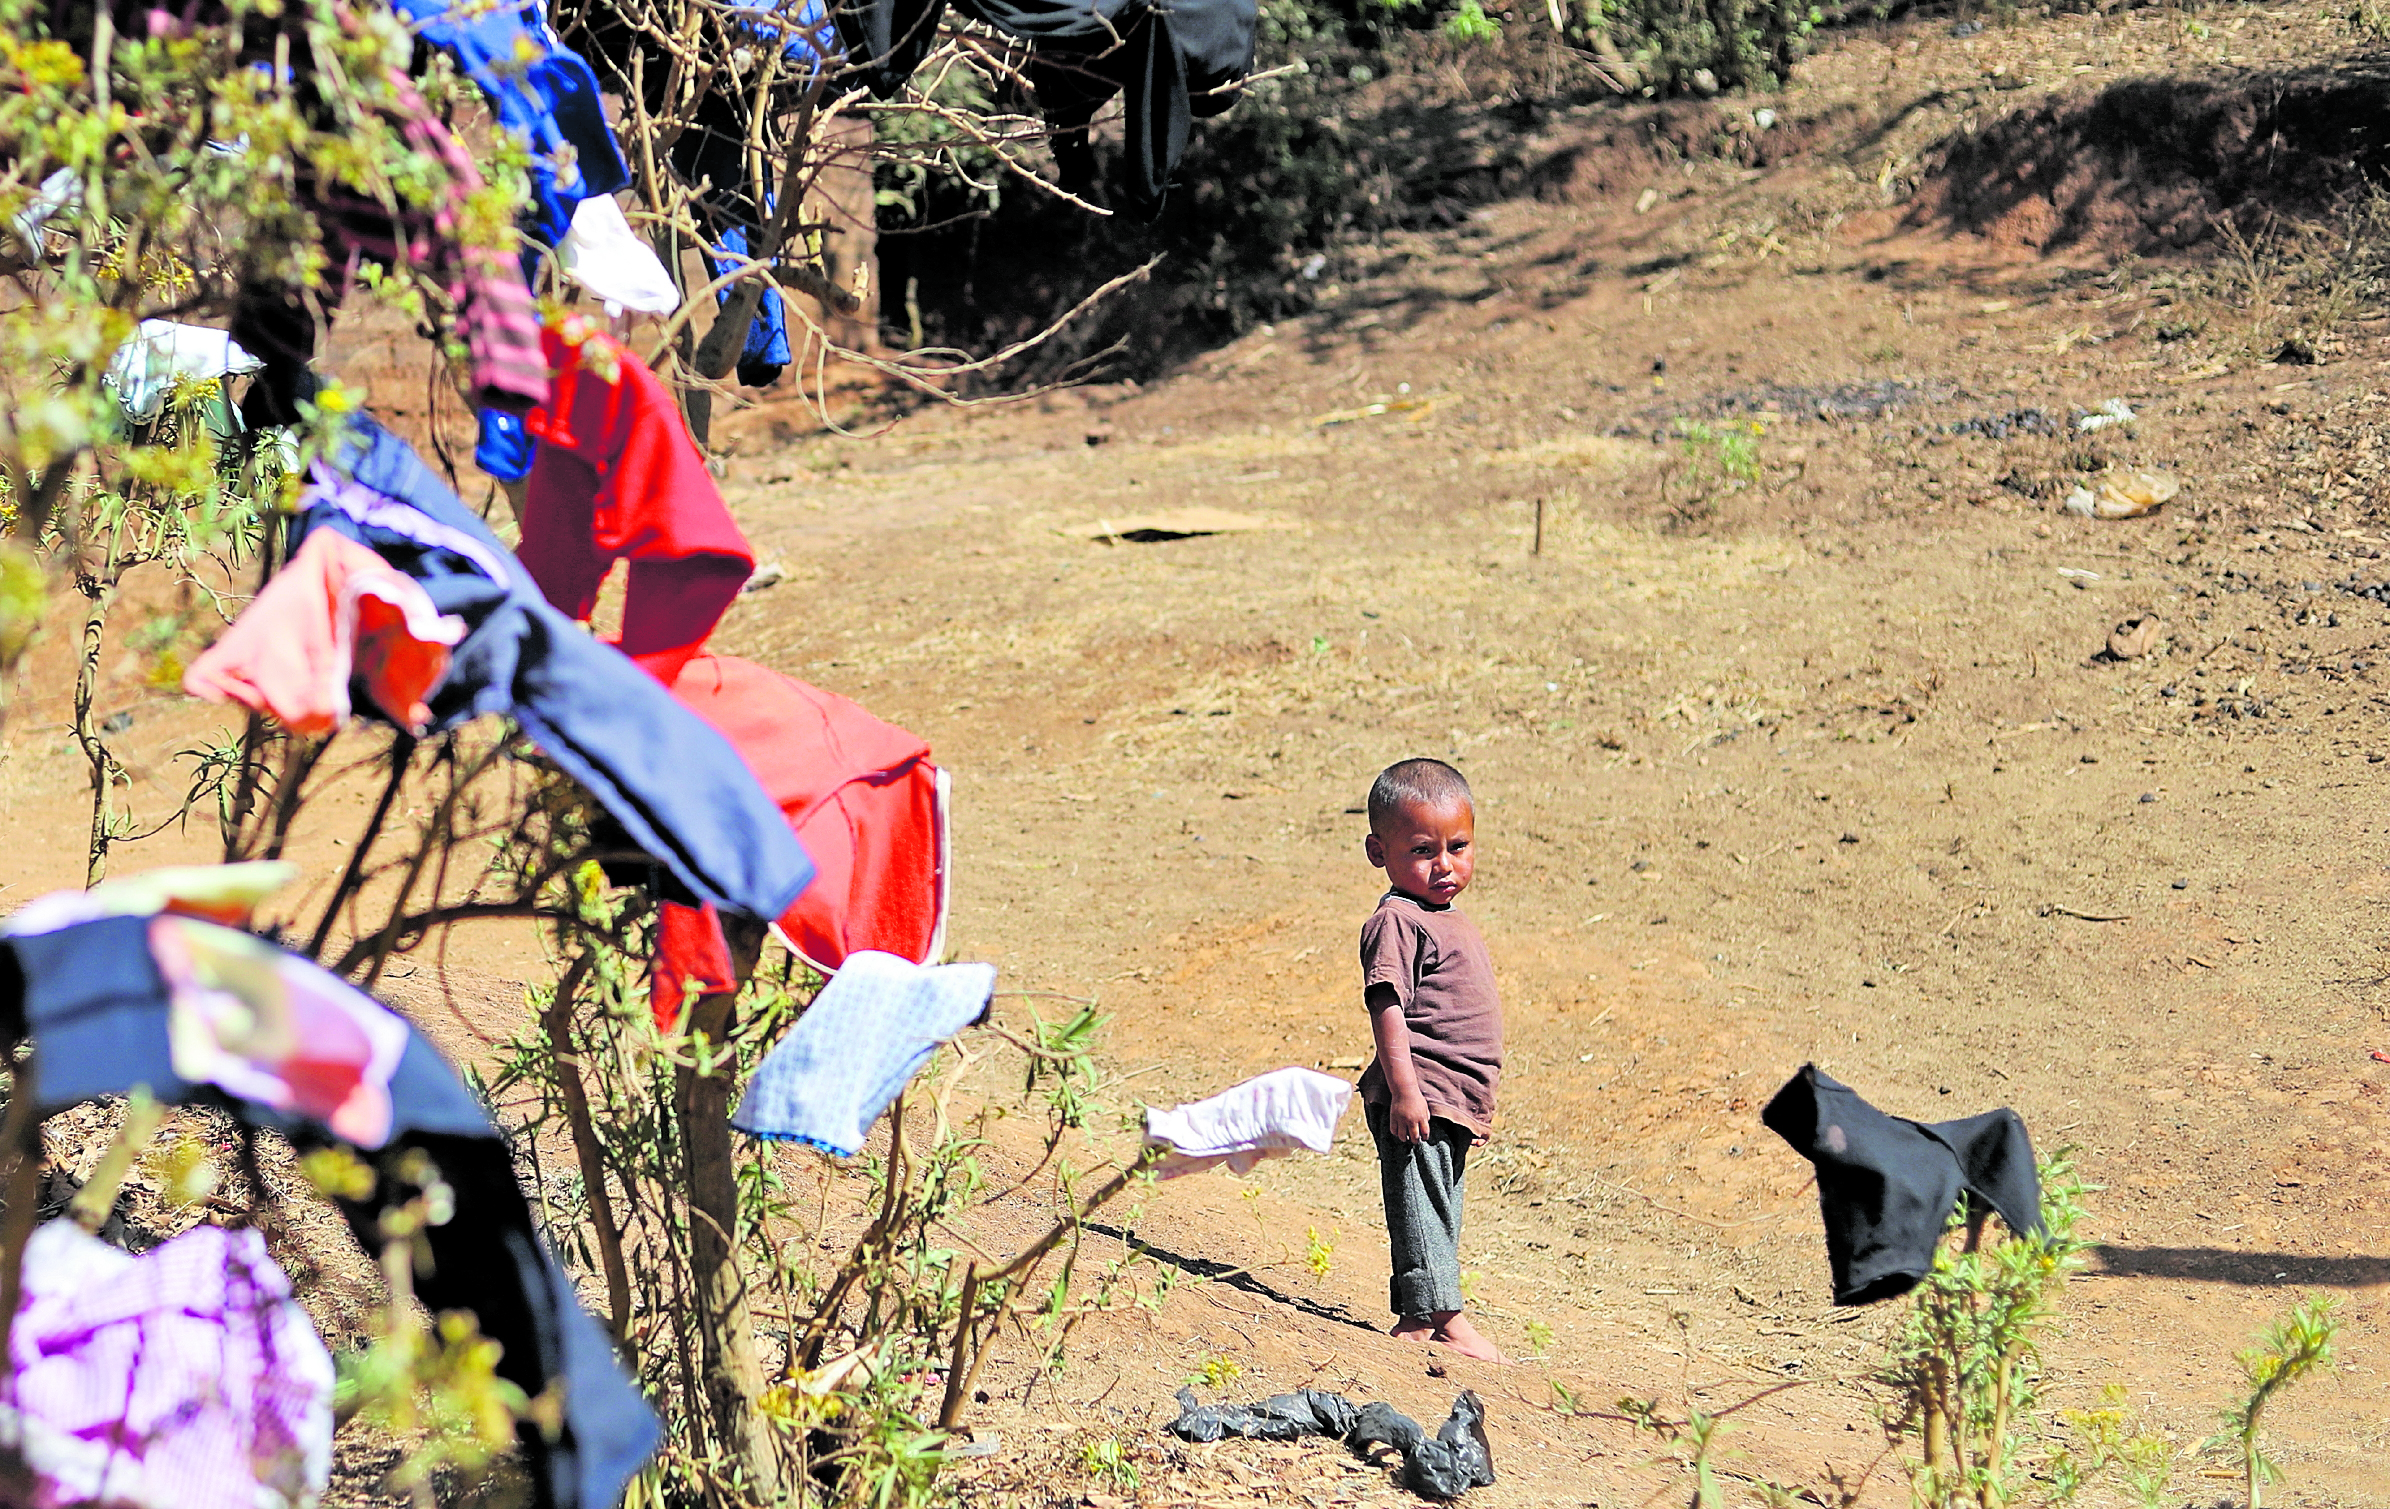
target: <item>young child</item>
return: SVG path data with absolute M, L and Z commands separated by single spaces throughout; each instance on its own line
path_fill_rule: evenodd
M 1462 1220 L 1462 1180 L 1470 1148 L 1484 1145 L 1490 1133 L 1502 1060 L 1502 1022 L 1487 946 L 1475 927 L 1452 904 L 1474 874 L 1473 799 L 1463 775 L 1444 762 L 1421 758 L 1398 762 L 1379 775 L 1369 794 L 1366 857 L 1389 874 L 1390 887 L 1362 931 L 1360 954 L 1377 1055 L 1358 1085 L 1377 1150 L 1392 1259 L 1390 1294 L 1397 1338 L 1440 1341 L 1465 1356 L 1499 1362 L 1500 1354 L 1464 1315 L 1457 1246 Z

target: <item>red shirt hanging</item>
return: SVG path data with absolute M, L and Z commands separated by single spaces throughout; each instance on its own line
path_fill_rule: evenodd
M 528 478 L 518 555 L 550 603 L 580 619 L 591 617 L 605 575 L 617 559 L 629 561 L 620 648 L 668 687 L 705 640 L 753 571 L 754 556 L 697 449 L 668 390 L 636 357 L 580 319 L 567 319 L 542 331 L 543 352 L 555 373 L 548 399 L 529 414 L 525 427 L 542 443 Z

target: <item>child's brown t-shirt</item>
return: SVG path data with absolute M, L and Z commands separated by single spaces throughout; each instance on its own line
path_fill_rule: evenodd
M 1490 1135 L 1502 1062 L 1502 1024 L 1498 994 L 1487 947 L 1475 926 L 1452 906 L 1435 907 L 1399 891 L 1389 891 L 1363 929 L 1360 948 L 1365 996 L 1375 985 L 1391 986 L 1405 1018 L 1416 1075 L 1429 1112 L 1469 1128 L 1478 1136 Z M 1364 1104 L 1386 1104 L 1392 1099 L 1381 1065 L 1373 1060 L 1358 1083 Z

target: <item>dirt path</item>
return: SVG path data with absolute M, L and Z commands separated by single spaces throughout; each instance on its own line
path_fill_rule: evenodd
M 2389 533 L 2372 438 L 2390 339 L 2361 324 L 2320 366 L 2254 365 L 2199 270 L 1901 228 L 1888 210 L 1794 231 L 1864 154 L 1849 145 L 1759 180 L 1701 165 L 1641 217 L 1624 200 L 1497 207 L 1453 232 L 1401 242 L 1322 314 L 1253 334 L 1170 384 L 908 420 L 875 446 L 823 440 L 741 457 L 731 502 L 786 584 L 741 600 L 716 642 L 855 698 L 929 737 L 956 780 L 959 953 L 1000 962 L 1007 988 L 1100 998 L 1121 1101 L 1187 1099 L 1284 1063 L 1353 1069 L 1368 1048 L 1351 950 L 1376 890 L 1355 810 L 1375 769 L 1411 753 L 1453 759 L 1478 787 L 1483 858 L 1468 904 L 1496 952 L 1512 1036 L 1500 1135 L 1473 1172 L 1464 1260 L 1495 1339 L 1538 1359 L 1503 1370 L 1436 1358 L 1382 1338 L 1384 1263 L 1367 1140 L 1354 1118 L 1336 1155 L 1169 1187 L 1136 1234 L 1189 1272 L 1257 1270 L 1091 1328 L 1059 1378 L 997 1366 L 986 1417 L 1004 1447 L 965 1489 L 967 1502 L 1102 1503 L 1079 1444 L 1120 1437 L 1155 1503 L 1399 1501 L 1390 1483 L 1326 1446 L 1177 1448 L 1153 1429 L 1206 1358 L 1242 1368 L 1230 1395 L 1321 1383 L 1390 1398 L 1433 1423 L 1460 1385 L 1486 1394 L 1503 1482 L 1472 1504 L 1638 1504 L 1664 1480 L 1631 1429 L 1554 1413 L 1555 1384 L 1600 1407 L 1626 1393 L 1716 1406 L 1798 1380 L 1737 1417 L 1731 1471 L 1824 1488 L 1880 1453 L 1868 1373 L 1899 1307 L 1833 1313 L 1807 1168 L 1756 1121 L 1778 1083 L 1812 1060 L 1894 1112 L 1935 1120 L 2013 1104 L 2044 1148 L 2073 1143 L 2095 1183 L 2092 1272 L 2068 1291 L 2048 1404 L 2087 1405 L 2110 1380 L 2187 1447 L 2212 1431 L 2239 1345 L 2304 1292 L 2344 1298 L 2343 1371 L 2276 1408 L 2283 1504 L 2383 1503 L 2390 1250 L 2379 1162 L 2390 1149 L 2381 844 L 2390 612 L 2340 585 L 2379 582 Z M 1 831 L 20 846 L 27 890 L 78 866 L 54 841 L 73 773 L 53 731 L 14 725 Z M 1856 41 L 1813 67 L 1816 108 L 1924 42 L 1909 88 L 1947 102 L 1960 45 L 1940 27 Z M 2186 490 L 2155 519 L 2094 524 L 2057 509 L 2083 464 L 2172 468 Z M 1148 544 L 1087 541 L 1061 528 L 1193 503 L 1262 515 L 1274 529 Z M 1673 423 L 1759 424 L 1763 485 L 1704 498 Z M 2186 66 L 2172 10 L 2110 22 L 2125 62 Z M 2115 623 L 2147 612 L 2165 621 L 2158 654 L 2095 661 Z M 2094 436 L 2020 433 L 2116 397 L 2139 418 Z M 190 715 L 156 716 L 158 789 Z M 2186 1466 L 2168 1503 L 2225 1494 Z M 1888 1468 L 1864 1502 L 1905 1501 Z
M 1012 986 L 1100 997 L 1125 1094 L 1168 1102 L 1286 1062 L 1352 1068 L 1367 1047 L 1350 950 L 1376 892 L 1353 810 L 1378 766 L 1414 752 L 1454 759 L 1480 789 L 1483 860 L 1469 903 L 1498 955 L 1512 1035 L 1501 1135 L 1474 1177 L 1465 1260 L 1502 1344 L 1551 1328 L 1539 1362 L 1426 1377 L 1425 1357 L 1356 1329 L 1384 1320 L 1372 1168 L 1357 1125 L 1337 1157 L 1261 1171 L 1255 1210 L 1218 1179 L 1159 1198 L 1139 1235 L 1189 1264 L 1262 1265 L 1265 1292 L 1213 1290 L 1107 1329 L 1031 1412 L 1061 1434 L 1146 1440 L 1175 1386 L 1212 1356 L 1247 1370 L 1230 1393 L 1346 1379 L 1434 1418 L 1462 1381 L 1497 1399 L 1498 1503 L 1639 1502 L 1657 1480 L 1631 1431 L 1549 1414 L 1549 1379 L 1594 1402 L 1632 1393 L 1719 1403 L 1802 1379 L 1738 1418 L 1739 1471 L 1822 1485 L 1821 1462 L 1854 1475 L 1879 1449 L 1865 1377 L 1894 1313 L 1831 1313 L 1807 1170 L 1755 1118 L 1780 1080 L 1810 1059 L 1899 1112 L 1934 1119 L 2014 1104 L 2044 1147 L 2075 1143 L 2094 1181 L 2097 1254 L 2052 1352 L 2052 1407 L 2086 1405 L 2111 1380 L 2188 1445 L 2209 1433 L 2239 1345 L 2304 1291 L 2347 1298 L 2346 1371 L 2283 1407 L 2287 1503 L 2377 1502 L 2389 1253 L 2376 1160 L 2390 1148 L 2376 918 L 2390 879 L 2375 845 L 2383 610 L 2330 584 L 2380 568 L 2371 489 L 2320 510 L 2278 463 L 2332 428 L 2310 411 L 2364 403 L 2388 348 L 2364 338 L 2326 366 L 2207 375 L 2141 332 L 2082 343 L 2161 303 L 2163 272 L 2021 266 L 1971 242 L 1842 243 L 1816 259 L 1637 274 L 1625 218 L 1511 206 L 1408 254 L 1332 314 L 1256 334 L 1164 388 L 1057 398 L 1033 411 L 919 418 L 877 447 L 800 446 L 741 488 L 735 505 L 801 585 L 748 600 L 726 641 L 924 731 L 957 774 L 962 951 L 1000 961 Z M 2109 461 L 2176 468 L 2187 491 L 2155 520 L 2092 524 L 2010 489 L 2066 475 L 2087 441 L 1919 433 L 2037 406 L 2059 421 L 2116 396 L 2141 417 L 2096 442 Z M 1650 433 L 1742 394 L 1764 412 L 1766 485 L 1696 509 Z M 1060 528 L 1190 503 L 1257 513 L 1287 528 L 1160 543 L 1089 543 Z M 1345 1484 L 1332 1452 L 1217 1448 L 1300 1498 Z M 2148 611 L 2167 623 L 2158 656 L 2098 664 L 2111 625 Z M 1815 399 L 1844 384 L 1912 399 L 1873 418 L 1816 420 Z M 1007 1499 L 1050 1458 L 999 1399 L 995 1423 L 1019 1452 Z M 1059 1446 L 1043 1502 L 1096 1491 Z M 1316 416 L 1409 397 L 1429 405 L 1323 427 Z M 1336 1244 L 1324 1279 L 1297 1261 L 1312 1230 Z M 1178 1470 L 1150 1446 L 1148 1498 Z

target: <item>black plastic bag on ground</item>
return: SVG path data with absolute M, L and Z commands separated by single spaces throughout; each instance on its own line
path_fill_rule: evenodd
M 1444 1499 L 1458 1498 L 1471 1487 L 1491 1485 L 1495 1481 L 1482 1401 L 1473 1391 L 1464 1391 L 1455 1401 L 1450 1414 L 1433 1441 L 1425 1441 L 1406 1453 L 1405 1487 L 1423 1496 Z
M 1166 1428 L 1183 1441 L 1210 1442 L 1231 1436 L 1268 1440 L 1288 1440 L 1314 1434 L 1338 1439 L 1357 1454 L 1366 1455 L 1371 1446 L 1385 1445 L 1403 1456 L 1402 1486 L 1424 1497 L 1448 1500 L 1495 1481 L 1482 1401 L 1473 1391 L 1464 1391 L 1455 1401 L 1451 1414 L 1432 1440 L 1418 1423 L 1381 1400 L 1363 1407 L 1338 1394 L 1313 1389 L 1274 1396 L 1256 1405 L 1201 1406 L 1189 1389 L 1177 1393 L 1182 1414 Z
M 1362 1412 L 1343 1396 L 1323 1391 L 1307 1390 L 1274 1396 L 1257 1405 L 1200 1406 L 1190 1390 L 1182 1389 L 1176 1394 L 1183 1413 L 1168 1428 L 1182 1439 L 1194 1442 L 1213 1442 L 1229 1436 L 1268 1440 L 1289 1440 L 1311 1435 L 1344 1438 Z

